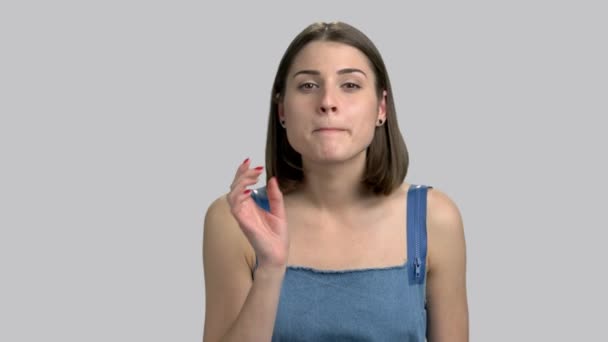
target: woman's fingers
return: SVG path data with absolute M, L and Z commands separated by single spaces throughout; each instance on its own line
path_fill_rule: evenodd
M 232 185 L 232 189 L 236 187 L 241 183 L 245 181 L 247 182 L 252 181 L 252 180 L 257 182 L 257 180 L 262 173 L 263 171 L 263 167 L 255 167 L 257 168 L 247 170 L 241 174 L 240 175 L 239 177 L 235 179 Z
M 233 199 L 233 203 L 231 204 L 232 210 L 233 215 L 239 220 L 243 218 L 242 213 L 242 209 L 243 211 L 245 204 L 246 206 L 245 201 L 249 199 L 251 197 L 249 193 L 250 192 L 244 191 L 240 193 L 235 193 Z
M 285 211 L 284 207 L 283 196 L 278 184 L 276 177 L 272 177 L 268 182 L 267 191 L 268 199 L 271 212 L 276 216 L 280 218 L 285 218 Z
M 243 179 L 257 179 L 263 170 L 263 166 L 259 166 L 249 170 L 249 163 L 248 158 L 244 163 L 240 165 L 233 179 L 233 181 L 230 187 L 231 191 L 238 186 L 239 182 Z
M 258 182 L 261 171 L 259 170 L 250 170 L 242 175 L 231 187 L 231 194 L 239 195 L 245 191 L 246 191 L 248 186 L 254 185 Z
M 228 196 L 229 203 L 233 208 L 233 212 L 235 215 L 240 212 L 242 203 L 250 197 L 249 191 L 247 191 L 247 187 L 256 184 L 263 170 L 262 166 L 251 169 L 249 169 L 250 162 L 248 157 L 238 168 L 233 181 L 230 187 L 230 192 Z
M 249 166 L 250 162 L 248 157 L 243 163 L 241 163 L 237 169 L 232 182 L 230 188 L 232 192 L 233 188 L 237 183 L 237 181 L 243 173 L 245 173 L 249 168 Z

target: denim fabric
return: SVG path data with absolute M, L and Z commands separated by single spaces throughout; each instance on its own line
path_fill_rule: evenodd
M 320 270 L 308 267 L 291 266 L 287 268 L 282 286 L 272 342 L 287 341 L 425 341 L 427 324 L 425 263 L 426 257 L 426 202 L 428 186 L 414 185 L 408 189 L 407 241 L 408 259 L 403 265 L 390 267 L 346 270 Z M 255 202 L 263 208 L 269 210 L 264 187 L 252 193 Z

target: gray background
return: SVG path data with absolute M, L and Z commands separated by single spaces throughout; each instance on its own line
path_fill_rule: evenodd
M 202 222 L 208 204 L 227 190 L 237 165 L 248 156 L 254 164 L 262 164 L 270 87 L 280 57 L 295 34 L 314 21 L 344 20 L 360 28 L 376 43 L 384 57 L 394 86 L 399 121 L 412 157 L 408 182 L 430 184 L 449 194 L 459 206 L 464 219 L 468 252 L 468 286 L 472 341 L 575 341 L 605 339 L 606 278 L 605 271 L 606 140 L 603 122 L 607 113 L 607 7 L 600 1 L 467 1 L 365 2 L 327 1 L 247 3 L 187 1 L 68 1 L 3 1 L 0 7 L 0 229 L 0 341 L 199 341 L 205 313 L 201 252 Z

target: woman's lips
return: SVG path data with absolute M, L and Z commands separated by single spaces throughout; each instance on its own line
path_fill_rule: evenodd
M 320 129 L 316 129 L 315 132 L 337 132 L 344 131 L 344 129 L 336 128 L 318 128 Z

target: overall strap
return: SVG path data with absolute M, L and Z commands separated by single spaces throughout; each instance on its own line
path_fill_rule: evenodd
M 263 187 L 252 190 L 250 194 L 252 198 L 257 205 L 263 209 L 270 212 L 270 208 L 265 186 Z M 257 259 L 257 255 L 256 253 L 254 267 L 252 273 L 253 271 L 254 273 L 257 268 L 258 264 Z
M 427 207 L 427 194 L 428 190 L 432 186 L 420 185 L 411 185 L 408 190 L 407 205 L 407 253 L 408 262 L 411 266 L 409 275 L 410 283 L 417 284 L 423 284 L 425 279 L 426 271 L 427 241 L 426 219 Z
M 270 212 L 270 208 L 265 186 L 255 189 L 250 193 L 252 198 L 257 205 L 263 209 Z

